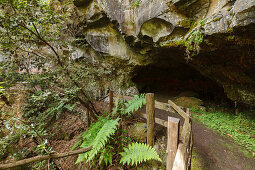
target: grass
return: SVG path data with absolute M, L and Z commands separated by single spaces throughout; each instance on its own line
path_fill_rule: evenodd
M 253 156 L 255 156 L 255 119 L 251 116 L 249 116 L 245 114 L 239 113 L 238 115 L 220 112 L 218 111 L 209 112 L 192 109 L 192 111 L 196 113 L 192 115 L 194 117 L 205 124 L 207 126 L 217 131 L 221 134 L 224 135 L 229 136 L 237 143 L 245 147 L 245 148 L 253 153 Z

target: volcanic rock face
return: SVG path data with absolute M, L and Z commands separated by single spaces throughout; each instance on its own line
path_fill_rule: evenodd
M 73 16 L 72 24 L 80 27 L 75 36 L 84 38 L 84 42 L 89 44 L 85 48 L 89 48 L 94 51 L 93 54 L 100 55 L 100 60 L 113 65 L 125 79 L 131 79 L 137 67 L 144 67 L 151 65 L 168 68 L 169 69 L 175 63 L 179 63 L 193 68 L 204 76 L 210 78 L 223 88 L 225 93 L 231 100 L 255 106 L 255 0 L 74 0 L 75 7 L 72 12 Z M 91 53 L 84 52 L 84 55 L 91 56 Z

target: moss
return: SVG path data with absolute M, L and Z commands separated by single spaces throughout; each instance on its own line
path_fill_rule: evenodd
M 167 43 L 163 44 L 161 44 L 161 47 L 175 47 L 182 46 L 186 47 L 186 52 L 187 58 L 185 59 L 191 59 L 191 57 L 197 55 L 199 53 L 200 45 L 204 40 L 204 34 L 198 30 L 194 30 L 188 35 L 190 36 L 186 39 L 182 39 L 177 41 L 171 41 Z
M 191 162 L 192 162 L 191 166 L 191 170 L 203 170 L 205 168 L 203 164 L 203 160 L 201 156 L 202 155 L 200 155 L 195 151 L 193 149 L 192 154 L 192 158 Z
M 203 19 L 199 22 L 201 26 L 204 26 L 206 22 L 206 21 L 207 20 Z
M 228 40 L 234 40 L 235 39 L 235 35 L 230 35 L 226 37 L 226 40 L 230 41 Z
M 230 26 L 226 32 L 227 33 L 233 33 L 234 32 L 233 28 L 230 28 Z
M 231 5 L 231 7 L 226 10 L 229 11 L 233 8 Z
M 76 7 L 82 7 L 87 6 L 93 1 L 91 0 L 74 0 L 73 2 Z
M 220 21 L 222 18 L 223 17 L 219 17 L 212 20 L 215 22 Z
M 194 21 L 192 20 L 187 19 L 185 20 L 181 20 L 179 23 L 180 25 L 186 28 L 191 28 L 191 27 L 194 23 Z
M 172 47 L 185 46 L 186 42 L 185 44 L 185 40 L 182 39 L 178 41 L 172 41 L 161 45 L 161 47 Z
M 212 43 L 208 40 L 204 40 L 205 44 L 209 46 L 212 46 L 214 44 Z
M 136 7 L 140 7 L 139 6 L 142 0 L 135 0 L 133 5 Z
M 172 41 L 165 44 L 162 44 L 161 47 L 165 47 L 180 46 L 185 46 L 188 50 L 193 51 L 195 51 L 198 45 L 202 43 L 204 39 L 204 36 L 200 31 L 196 30 L 194 31 L 193 31 L 187 39 L 187 40 L 182 39 L 177 41 Z

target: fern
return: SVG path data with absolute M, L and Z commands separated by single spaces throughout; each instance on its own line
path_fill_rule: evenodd
M 118 97 L 116 101 L 116 106 L 113 110 L 113 115 L 116 115 L 116 113 L 120 112 L 121 115 L 129 115 L 133 112 L 138 110 L 139 109 L 146 103 L 145 94 L 141 94 L 140 96 L 136 95 L 134 95 L 134 99 L 132 100 L 128 100 L 130 101 L 126 102 L 122 99 L 118 99 Z
M 99 160 L 99 165 L 103 164 L 102 163 L 103 160 L 106 165 L 107 165 L 109 161 L 110 164 L 112 164 L 112 158 L 114 153 L 112 151 L 114 148 L 113 147 L 109 145 L 108 147 L 103 149 L 100 155 Z M 110 148 L 110 150 L 107 149 Z
M 93 146 L 92 150 L 83 154 L 80 154 L 76 162 L 77 163 L 84 161 L 87 163 L 93 160 L 97 155 L 97 154 L 102 152 L 105 147 L 105 146 L 108 141 L 110 136 L 114 134 L 117 129 L 118 122 L 120 119 L 118 118 L 114 120 L 104 119 L 105 118 L 100 118 L 99 121 L 94 124 L 91 125 L 88 131 L 84 132 L 83 134 L 83 138 L 84 142 L 81 144 L 81 148 L 84 148 L 89 146 Z
M 154 160 L 161 161 L 160 157 L 159 156 L 156 152 L 154 148 L 150 147 L 150 146 L 143 143 L 132 143 L 132 145 L 129 144 L 128 148 L 124 148 L 124 152 L 120 153 L 120 154 L 122 157 L 120 161 L 121 163 L 126 164 L 136 165 L 149 160 Z
M 135 95 L 134 94 L 134 99 L 132 100 L 130 100 L 126 103 L 124 103 L 125 107 L 125 108 L 122 109 L 122 113 L 125 114 L 129 114 L 135 111 L 136 111 L 142 107 L 146 102 L 145 95 L 143 94 L 139 95 L 141 96 Z

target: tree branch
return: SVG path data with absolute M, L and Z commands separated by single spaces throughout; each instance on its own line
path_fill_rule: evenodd
M 53 46 L 50 44 L 43 38 L 41 36 L 35 25 L 33 23 L 33 26 L 36 32 L 35 32 L 27 27 L 26 25 L 19 24 L 19 25 L 27 30 L 37 37 L 38 39 L 44 43 L 52 50 L 55 55 L 57 59 L 58 64 L 62 67 L 65 72 L 65 73 L 68 77 L 73 83 L 74 85 L 80 89 L 80 91 L 85 98 L 89 99 L 89 98 L 82 89 L 78 83 L 78 82 L 75 81 L 68 70 L 65 67 L 61 60 L 59 55 Z M 78 95 L 78 99 L 81 103 L 83 105 L 90 110 L 92 114 L 91 114 L 94 119 L 97 119 L 97 112 L 95 108 L 93 103 L 89 100 L 88 103 L 84 102 Z
M 41 155 L 34 157 L 22 160 L 12 163 L 4 164 L 0 164 L 0 169 L 6 169 L 15 167 L 27 164 L 34 162 L 45 160 L 51 159 L 55 159 L 62 158 L 79 154 L 87 152 L 91 150 L 92 148 L 92 146 L 86 148 L 84 148 L 77 150 L 63 153 L 55 154 L 45 155 Z

